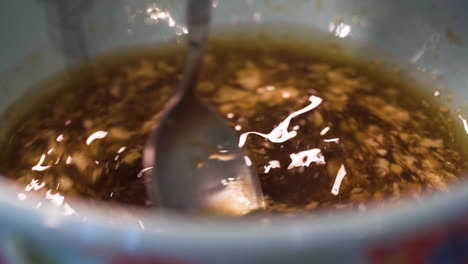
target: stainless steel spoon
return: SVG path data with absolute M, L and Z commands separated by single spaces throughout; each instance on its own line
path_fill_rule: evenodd
M 264 207 L 265 203 L 257 175 L 250 165 L 250 161 L 238 146 L 238 138 L 226 122 L 195 96 L 196 82 L 208 36 L 211 7 L 211 0 L 189 0 L 187 10 L 187 24 L 188 30 L 187 41 L 188 53 L 181 83 L 173 96 L 167 104 L 163 112 L 160 124 L 154 129 L 145 147 L 143 161 L 145 167 L 152 167 L 150 190 L 154 204 L 160 207 L 180 210 L 188 212 L 229 215 L 241 215 Z

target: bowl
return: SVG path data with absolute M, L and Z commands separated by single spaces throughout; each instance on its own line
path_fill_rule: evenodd
M 364 213 L 347 211 L 330 215 L 304 215 L 299 218 L 274 217 L 261 220 L 216 219 L 196 217 L 185 217 L 168 213 L 157 214 L 139 209 L 112 205 L 98 202 L 91 204 L 71 199 L 56 205 L 52 203 L 36 209 L 43 197 L 32 195 L 25 199 L 18 195 L 24 190 L 3 177 L 0 181 L 0 244 L 0 263 L 255 263 L 353 263 L 372 262 L 456 263 L 467 260 L 468 186 L 466 182 L 454 187 L 451 192 L 424 197 L 419 201 L 392 208 L 370 210 Z M 334 42 L 349 54 L 369 60 L 384 58 L 386 63 L 403 67 L 410 77 L 421 83 L 427 93 L 440 92 L 440 100 L 454 110 L 459 109 L 460 127 L 468 116 L 466 101 L 468 97 L 468 53 L 464 41 L 468 36 L 468 19 L 464 14 L 468 4 L 460 0 L 435 1 L 371 0 L 265 0 L 213 0 L 213 35 L 245 34 L 260 31 L 314 41 Z M 168 43 L 181 46 L 186 30 L 183 19 L 185 1 L 116 0 L 112 1 L 72 0 L 25 0 L 21 1 L 5 1 L 0 12 L 0 32 L 3 37 L 0 46 L 0 140 L 4 139 L 11 116 L 25 108 L 22 101 L 38 94 L 41 82 L 94 57 L 119 50 Z

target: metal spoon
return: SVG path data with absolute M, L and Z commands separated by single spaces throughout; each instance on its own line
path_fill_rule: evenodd
M 153 167 L 151 178 L 150 190 L 154 204 L 160 207 L 200 213 L 231 215 L 241 215 L 264 207 L 265 203 L 257 175 L 250 166 L 250 161 L 238 146 L 238 139 L 227 123 L 195 96 L 195 90 L 197 78 L 208 36 L 211 7 L 211 0 L 188 0 L 187 21 L 188 32 L 187 41 L 188 53 L 181 83 L 173 96 L 167 104 L 163 112 L 160 124 L 154 129 L 145 147 L 143 161 L 145 167 Z

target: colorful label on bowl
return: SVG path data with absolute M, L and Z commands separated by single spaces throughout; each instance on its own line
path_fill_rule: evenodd
M 462 221 L 451 225 L 449 224 L 433 228 L 411 235 L 406 238 L 388 243 L 382 242 L 375 246 L 372 246 L 367 256 L 371 263 L 380 263 L 391 264 L 395 263 L 402 264 L 409 263 L 414 264 L 425 263 L 445 263 L 449 264 L 453 263 L 462 264 L 468 263 L 468 218 Z

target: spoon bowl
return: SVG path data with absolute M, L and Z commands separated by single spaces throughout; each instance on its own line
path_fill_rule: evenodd
M 195 96 L 195 86 L 208 33 L 211 4 L 211 0 L 193 0 L 188 2 L 187 14 L 188 22 L 188 52 L 182 80 L 176 92 L 166 105 L 159 125 L 154 129 L 145 146 L 143 161 L 145 167 L 152 167 L 150 190 L 154 204 L 160 207 L 181 210 L 187 212 L 230 215 L 241 215 L 265 207 L 265 203 L 257 175 L 251 167 L 251 161 L 238 146 L 239 139 L 223 119 Z

